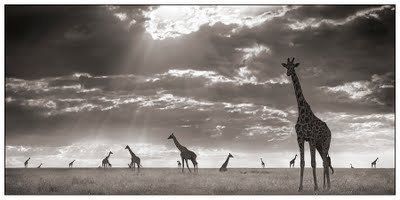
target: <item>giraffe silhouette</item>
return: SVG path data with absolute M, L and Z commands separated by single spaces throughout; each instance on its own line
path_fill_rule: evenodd
M 73 161 L 69 163 L 69 168 L 72 168 L 73 167 L 73 163 L 76 161 L 74 159 Z
M 355 169 L 354 168 L 350 162 L 350 165 L 351 169 Z
M 376 164 L 378 159 L 377 157 L 371 164 L 371 168 L 376 168 Z
M 293 167 L 294 167 L 296 158 L 297 158 L 297 153 L 294 158 L 291 160 L 289 164 L 290 164 L 290 168 Z
M 220 168 L 219 170 L 220 172 L 224 172 L 227 171 L 227 166 L 230 158 L 234 158 L 232 157 L 234 156 L 229 153 L 226 159 L 226 160 Z
M 43 163 L 39 163 L 41 164 L 36 168 L 41 168 L 41 167 Z
M 29 164 L 30 156 L 24 163 L 24 167 L 27 168 L 28 166 L 28 162 Z
M 265 168 L 265 164 L 262 159 L 263 158 L 260 158 L 261 162 L 262 169 L 263 168 Z
M 181 166 L 181 162 L 179 161 L 177 161 L 178 167 L 179 169 Z
M 174 142 L 176 146 L 181 153 L 180 153 L 182 161 L 182 174 L 184 171 L 185 163 L 184 164 L 184 160 L 185 162 L 190 173 L 191 171 L 189 167 L 188 160 L 191 160 L 194 166 L 193 170 L 196 172 L 198 171 L 198 164 L 196 160 L 197 156 L 194 152 L 189 150 L 178 142 L 178 141 L 174 135 L 174 133 L 173 133 L 166 139 L 172 139 Z
M 109 158 L 111 154 L 114 154 L 110 151 L 106 157 L 102 160 L 102 167 L 104 168 L 108 167 L 112 167 L 112 166 L 109 161 Z
M 131 164 L 134 171 L 135 169 L 135 164 L 137 164 L 138 168 L 138 172 L 140 172 L 140 168 L 141 166 L 140 162 L 141 162 L 140 158 L 136 156 L 128 145 L 126 145 L 125 150 L 126 148 L 129 152 L 131 156 Z
M 327 156 L 329 151 L 331 139 L 331 132 L 326 123 L 321 120 L 315 116 L 310 106 L 304 98 L 300 83 L 295 71 L 295 68 L 299 66 L 299 63 L 294 63 L 294 58 L 290 59 L 288 58 L 286 63 L 282 63 L 282 66 L 287 69 L 287 76 L 291 77 L 293 84 L 296 98 L 298 106 L 298 118 L 296 123 L 295 128 L 297 135 L 297 140 L 300 152 L 300 183 L 298 191 L 303 191 L 303 184 L 304 164 L 305 166 L 304 157 L 304 143 L 308 141 L 310 148 L 311 160 L 311 164 L 313 173 L 314 183 L 314 191 L 318 191 L 318 187 L 316 173 L 316 166 L 315 155 L 316 149 L 319 153 L 323 161 L 324 173 L 324 181 L 326 177 L 327 183 L 327 188 L 330 189 L 330 181 Z M 324 188 L 326 188 L 325 185 L 325 180 L 324 183 Z

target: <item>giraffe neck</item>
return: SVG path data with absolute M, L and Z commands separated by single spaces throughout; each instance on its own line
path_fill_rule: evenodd
M 128 150 L 130 154 L 132 157 L 135 156 L 135 155 L 129 146 L 128 145 Z
M 229 161 L 230 158 L 229 155 L 224 163 L 225 168 L 226 167 Z
M 311 112 L 311 109 L 309 105 L 305 99 L 303 95 L 303 94 L 299 79 L 298 78 L 296 73 L 292 73 L 294 74 L 291 76 L 293 83 L 295 94 L 298 106 L 299 111 L 299 115 L 302 114 L 300 111 L 305 112 L 303 111 L 310 110 Z M 304 109 L 299 109 L 302 108 Z
M 185 150 L 184 149 L 184 146 L 181 145 L 176 138 L 177 137 L 173 137 L 173 140 L 177 148 L 181 151 Z
M 107 159 L 110 157 L 111 153 L 110 152 L 106 158 Z

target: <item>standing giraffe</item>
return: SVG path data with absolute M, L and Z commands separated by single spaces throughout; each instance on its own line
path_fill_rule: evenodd
M 371 164 L 371 168 L 376 168 L 376 164 L 378 159 L 377 157 Z
M 294 158 L 290 161 L 290 168 L 293 167 L 294 167 L 296 158 L 297 158 L 297 153 Z
M 30 156 L 24 163 L 24 167 L 27 168 L 28 166 L 28 162 L 29 164 Z
M 198 171 L 198 164 L 196 160 L 197 156 L 194 152 L 189 150 L 185 147 L 180 144 L 174 135 L 174 133 L 173 133 L 166 139 L 173 139 L 174 142 L 176 146 L 181 153 L 180 154 L 182 161 L 182 174 L 184 171 L 184 167 L 185 165 L 184 160 L 186 163 L 187 167 L 189 171 L 190 173 L 191 171 L 188 164 L 188 159 L 191 160 L 194 166 L 193 170 L 196 172 Z
M 290 59 L 288 58 L 286 63 L 282 63 L 282 66 L 287 69 L 287 76 L 291 77 L 293 84 L 298 106 L 298 118 L 296 123 L 295 128 L 297 135 L 297 140 L 300 152 L 300 185 L 298 191 L 303 191 L 303 182 L 304 164 L 305 166 L 304 157 L 304 143 L 307 141 L 310 147 L 311 160 L 311 164 L 313 173 L 314 183 L 314 191 L 318 191 L 316 172 L 315 149 L 319 152 L 323 161 L 324 173 L 324 180 L 327 179 L 327 188 L 330 189 L 330 181 L 327 156 L 329 151 L 331 139 L 331 132 L 326 123 L 321 120 L 315 116 L 310 106 L 304 98 L 300 83 L 295 71 L 295 68 L 299 66 L 299 63 L 294 63 L 294 58 Z M 325 187 L 325 180 L 324 182 L 324 189 Z
M 260 158 L 261 162 L 262 168 L 265 168 L 265 164 L 262 159 L 263 158 Z
M 354 168 L 350 162 L 350 166 L 352 170 Z
M 41 162 L 40 165 L 36 168 L 41 168 L 42 164 Z
M 110 167 L 112 166 L 109 161 L 109 158 L 111 154 L 114 154 L 110 151 L 106 157 L 102 160 L 102 166 L 103 168 Z
M 76 161 L 74 159 L 73 161 L 69 163 L 69 168 L 72 168 L 73 167 L 73 163 Z
M 178 167 L 179 169 L 181 166 L 181 162 L 179 161 L 177 161 Z
M 140 172 L 140 168 L 141 166 L 140 162 L 140 158 L 136 156 L 128 145 L 126 145 L 125 150 L 126 148 L 129 152 L 131 156 L 131 166 L 133 166 L 133 170 L 135 170 L 135 164 L 137 164 L 138 168 L 138 172 Z
M 227 171 L 227 166 L 230 158 L 234 158 L 233 157 L 229 152 L 229 154 L 226 159 L 226 160 L 223 164 L 219 170 L 220 172 L 224 172 Z

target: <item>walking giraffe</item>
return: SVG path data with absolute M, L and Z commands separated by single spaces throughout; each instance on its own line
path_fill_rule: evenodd
M 24 163 L 24 167 L 27 168 L 28 166 L 28 162 L 29 164 L 30 156 Z
M 140 172 L 140 168 L 141 166 L 140 162 L 141 162 L 139 157 L 136 156 L 128 145 L 126 145 L 125 150 L 126 148 L 129 152 L 131 156 L 131 165 L 134 171 L 135 171 L 135 164 L 137 164 L 138 168 L 138 172 Z
M 330 181 L 327 156 L 329 151 L 331 139 L 331 132 L 326 123 L 321 120 L 315 116 L 310 106 L 304 98 L 300 83 L 295 71 L 295 68 L 299 66 L 299 63 L 294 63 L 294 58 L 290 59 L 288 58 L 286 63 L 282 63 L 282 66 L 287 69 L 287 76 L 291 77 L 293 84 L 296 98 L 298 106 L 298 118 L 296 123 L 295 128 L 297 135 L 297 140 L 300 151 L 300 183 L 298 191 L 303 191 L 303 184 L 304 164 L 305 166 L 304 157 L 304 143 L 307 141 L 310 147 L 311 160 L 311 164 L 313 173 L 314 183 L 314 191 L 318 191 L 318 187 L 316 173 L 316 166 L 315 155 L 316 149 L 319 153 L 323 161 L 324 173 L 324 189 L 325 187 L 325 177 L 327 181 L 327 188 L 330 189 Z
M 265 164 L 262 159 L 263 158 L 260 158 L 261 162 L 262 169 L 263 168 L 265 168 Z
M 106 157 L 102 160 L 102 167 L 104 168 L 108 167 L 112 167 L 112 166 L 109 161 L 109 158 L 111 154 L 114 154 L 110 151 Z
M 230 158 L 233 158 L 233 156 L 229 153 L 227 157 L 225 162 L 223 164 L 219 170 L 220 172 L 224 172 L 227 171 L 227 166 Z
M 297 153 L 294 158 L 290 161 L 290 168 L 293 167 L 294 167 L 296 158 L 297 158 Z
M 376 164 L 378 159 L 377 157 L 371 164 L 371 168 L 376 168 Z
M 176 146 L 181 153 L 180 154 L 182 161 L 182 174 L 184 171 L 185 162 L 190 173 L 191 171 L 189 167 L 188 160 L 191 160 L 194 166 L 194 171 L 197 172 L 198 170 L 198 164 L 196 160 L 197 156 L 194 152 L 189 150 L 178 142 L 178 141 L 174 135 L 174 133 L 173 133 L 166 139 L 173 139 L 174 142 Z
M 73 161 L 69 163 L 69 168 L 72 168 L 73 167 L 73 163 L 76 161 L 74 159 Z

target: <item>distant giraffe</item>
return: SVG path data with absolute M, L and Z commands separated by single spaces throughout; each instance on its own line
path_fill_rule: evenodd
M 74 159 L 73 161 L 69 163 L 69 168 L 72 168 L 73 167 L 73 163 L 76 161 Z
M 140 170 L 141 165 L 140 162 L 141 162 L 139 157 L 136 156 L 128 145 L 126 145 L 125 150 L 126 148 L 129 152 L 131 156 L 131 165 L 133 166 L 133 170 L 135 170 L 135 164 L 137 164 L 138 168 L 138 173 Z
M 198 164 L 196 160 L 197 156 L 194 152 L 189 150 L 178 142 L 178 141 L 174 135 L 174 133 L 173 133 L 166 139 L 173 139 L 174 142 L 176 146 L 181 153 L 180 153 L 182 161 L 182 174 L 184 171 L 184 165 L 185 165 L 184 161 L 185 161 L 188 169 L 190 173 L 191 171 L 188 164 L 188 160 L 191 160 L 194 166 L 194 171 L 197 172 L 198 170 Z
M 227 166 L 230 158 L 234 158 L 233 157 L 229 152 L 229 155 L 228 155 L 226 160 L 223 164 L 219 170 L 221 172 L 223 172 L 227 171 Z
M 41 162 L 40 165 L 36 168 L 41 168 L 42 164 Z
M 354 168 L 350 162 L 350 165 L 351 169 L 355 169 Z
M 287 69 L 286 75 L 291 77 L 293 84 L 295 95 L 297 101 L 298 109 L 298 118 L 296 123 L 295 128 L 297 135 L 297 141 L 300 152 L 300 182 L 298 191 L 303 191 L 303 178 L 305 162 L 304 159 L 304 143 L 307 142 L 309 143 L 311 158 L 311 165 L 313 174 L 314 184 L 314 191 L 318 191 L 318 187 L 316 173 L 316 167 L 315 154 L 317 150 L 321 156 L 322 160 L 323 160 L 324 174 L 323 178 L 327 180 L 327 189 L 329 190 L 331 185 L 330 183 L 329 168 L 327 160 L 327 156 L 329 151 L 331 140 L 331 132 L 327 124 L 316 116 L 314 114 L 310 106 L 306 100 L 305 100 L 299 79 L 296 74 L 295 69 L 301 63 L 295 63 L 294 58 L 290 59 L 288 58 L 286 63 L 282 63 L 282 66 Z M 324 189 L 326 188 L 325 181 L 324 182 Z
M 265 164 L 262 159 L 263 158 L 260 158 L 261 162 L 262 168 L 265 168 Z
M 29 164 L 30 156 L 24 163 L 24 167 L 27 168 L 28 166 L 28 162 Z
M 290 168 L 293 167 L 294 167 L 296 158 L 297 158 L 297 153 L 294 158 L 290 161 Z
M 371 168 L 376 168 L 376 164 L 378 159 L 377 157 L 371 164 Z
M 177 161 L 178 167 L 179 169 L 181 166 L 181 162 L 179 161 Z
M 109 161 L 109 158 L 111 154 L 114 154 L 110 151 L 106 157 L 102 160 L 102 166 L 103 168 L 110 167 L 111 167 L 111 165 Z

